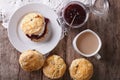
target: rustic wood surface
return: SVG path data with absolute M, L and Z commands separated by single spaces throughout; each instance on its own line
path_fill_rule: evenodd
M 91 29 L 97 33 L 101 37 L 103 45 L 102 44 L 102 48 L 99 53 L 102 57 L 102 59 L 101 60 L 97 60 L 93 57 L 89 58 L 86 58 L 91 61 L 94 65 L 94 74 L 91 80 L 120 80 L 120 0 L 110 0 L 110 8 L 108 16 L 102 17 L 91 15 L 90 16 L 88 21 L 82 28 L 76 29 L 71 30 L 71 31 L 68 36 L 67 36 L 62 40 L 61 40 L 56 48 L 49 54 L 48 55 L 56 54 L 59 55 L 64 58 L 65 61 L 67 65 L 68 68 L 72 61 L 73 60 L 77 58 L 84 57 L 75 52 L 71 44 L 72 44 L 73 38 L 81 31 L 88 28 Z M 7 30 L 0 26 L 0 80 L 51 80 L 49 79 L 43 75 L 42 70 L 40 70 L 33 72 L 26 72 L 22 70 L 18 62 L 18 61 L 20 54 L 11 44 L 8 39 L 7 34 Z M 68 69 L 64 76 L 60 79 L 57 80 L 72 80 L 69 75 Z

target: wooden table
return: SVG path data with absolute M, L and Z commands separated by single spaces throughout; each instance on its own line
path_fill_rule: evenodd
M 73 39 L 75 36 L 76 35 L 83 30 L 88 28 L 91 29 L 97 33 L 101 37 L 103 45 L 102 44 L 102 48 L 99 53 L 102 57 L 102 59 L 101 60 L 97 60 L 93 57 L 89 58 L 86 58 L 91 61 L 94 65 L 94 74 L 91 80 L 120 80 L 120 0 L 110 0 L 110 10 L 108 16 L 103 17 L 93 16 L 95 15 L 90 15 L 88 22 L 81 28 L 77 29 L 73 29 L 69 34 L 69 35 L 64 38 L 64 39 L 60 41 L 58 45 L 49 55 L 55 54 L 59 55 L 64 58 L 65 61 L 67 65 L 68 68 L 70 64 L 71 64 L 72 60 L 76 59 L 77 58 L 84 57 L 75 52 L 74 50 L 71 44 L 72 44 Z M 18 62 L 18 61 L 20 54 L 11 44 L 8 39 L 7 34 L 7 30 L 0 26 L 0 80 L 51 80 L 49 79 L 43 75 L 42 70 L 40 70 L 33 72 L 26 72 L 22 70 Z M 69 75 L 68 69 L 67 67 L 67 70 L 64 76 L 60 79 L 58 80 L 72 80 Z

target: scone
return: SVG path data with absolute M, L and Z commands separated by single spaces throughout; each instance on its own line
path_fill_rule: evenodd
M 44 17 L 39 13 L 30 13 L 26 15 L 25 15 L 22 20 L 21 23 L 21 28 L 25 35 L 33 41 L 37 42 L 45 40 L 48 35 L 49 30 L 48 29 L 48 25 L 47 25 L 49 21 L 50 20 Z
M 93 72 L 93 66 L 91 62 L 84 58 L 79 58 L 81 59 L 77 59 L 73 60 L 71 65 L 69 69 L 70 75 L 74 80 L 90 80 L 91 76 L 92 78 Z
M 44 75 L 51 79 L 57 79 L 63 76 L 66 70 L 66 65 L 64 61 L 60 56 L 54 55 L 49 57 L 46 59 L 46 60 L 45 64 L 43 68 L 43 71 Z
M 19 62 L 22 69 L 26 71 L 34 71 L 40 69 L 44 64 L 44 60 L 45 62 L 44 56 L 42 54 L 35 50 L 29 50 L 25 51 L 20 55 Z

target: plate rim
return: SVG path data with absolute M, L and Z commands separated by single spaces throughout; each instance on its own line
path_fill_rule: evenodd
M 11 33 L 10 28 L 11 21 L 16 12 L 20 10 L 20 9 L 30 5 L 43 5 L 47 7 L 53 11 L 55 10 L 53 10 L 49 7 L 46 5 L 42 3 L 30 3 L 28 4 L 27 4 L 18 8 L 11 16 L 9 21 L 7 30 L 8 34 L 8 38 L 10 42 L 15 49 L 20 52 L 23 52 L 19 50 L 21 49 L 17 49 L 19 48 L 14 45 L 17 45 L 13 42 L 11 37 L 10 36 L 10 31 Z M 52 49 L 47 52 L 43 54 L 45 54 L 49 53 L 57 46 L 61 39 L 62 33 L 62 29 L 58 23 L 57 24 L 59 25 L 61 33 L 60 31 L 60 35 L 61 34 L 58 41 L 57 42 L 53 48 L 50 48 Z M 58 16 L 56 12 L 55 14 L 57 15 L 57 19 L 58 17 Z

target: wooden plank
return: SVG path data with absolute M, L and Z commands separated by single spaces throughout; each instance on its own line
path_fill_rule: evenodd
M 73 38 L 80 32 L 88 28 L 94 31 L 100 36 L 103 43 L 102 47 L 99 53 L 102 57 L 102 59 L 100 60 L 95 59 L 94 57 L 88 58 L 87 59 L 91 61 L 94 65 L 94 74 L 91 80 L 120 80 L 120 4 L 119 6 L 120 2 L 119 0 L 110 0 L 110 8 L 108 16 L 103 17 L 99 17 L 91 14 L 90 15 L 88 22 L 82 27 L 77 29 L 72 29 L 68 36 L 67 36 L 62 40 L 61 40 L 57 46 L 51 53 L 46 55 L 47 56 L 49 56 L 55 54 L 60 55 L 65 61 L 67 65 L 67 70 L 63 77 L 57 80 L 73 80 L 70 78 L 69 71 L 69 67 L 72 61 L 73 60 L 77 58 L 84 57 L 80 55 L 73 49 L 72 44 Z M 34 72 L 26 72 L 22 70 L 18 62 L 19 57 L 20 53 L 14 49 L 14 48 L 9 41 L 7 35 L 7 31 L 1 25 L 0 28 L 0 80 L 51 80 L 44 76 L 42 69 Z

